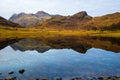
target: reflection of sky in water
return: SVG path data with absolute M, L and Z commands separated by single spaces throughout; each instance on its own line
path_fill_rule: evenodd
M 87 76 L 112 76 L 110 75 L 120 76 L 120 58 L 120 54 L 99 49 L 97 49 L 93 48 L 87 51 L 86 54 L 81 54 L 77 52 L 70 49 L 57 49 L 59 50 L 52 49 L 44 53 L 39 53 L 36 51 L 27 51 L 23 52 L 19 51 L 14 51 L 11 47 L 7 47 L 0 51 L 0 73 L 4 74 L 2 75 L 0 75 L 1 77 L 8 76 L 8 74 L 10 71 L 14 71 L 15 72 L 14 76 L 16 75 L 22 78 L 32 77 L 31 79 L 33 78 L 46 77 L 63 76 L 61 77 L 78 76 L 82 75 Z M 19 69 L 24 69 L 26 70 L 24 74 L 24 75 L 17 74 Z

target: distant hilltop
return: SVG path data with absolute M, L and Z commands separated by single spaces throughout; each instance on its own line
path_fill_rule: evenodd
M 51 15 L 43 11 L 38 11 L 37 13 L 33 14 L 32 13 L 30 14 L 25 13 L 15 14 L 12 15 L 9 20 L 13 22 L 17 23 L 25 27 L 28 26 L 33 26 L 40 22 L 42 22 L 48 19 L 52 18 L 53 15 Z

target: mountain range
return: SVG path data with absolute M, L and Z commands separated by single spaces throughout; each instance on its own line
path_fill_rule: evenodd
M 78 30 L 80 29 L 89 30 L 93 29 L 91 30 L 113 30 L 120 29 L 120 13 L 118 12 L 111 14 L 103 15 L 105 16 L 93 17 L 89 16 L 86 11 L 82 11 L 82 12 L 77 13 L 71 16 L 57 16 L 45 21 L 46 22 L 41 23 L 38 27 L 47 27 L 51 28 L 53 27 L 57 29 L 67 29 Z
M 86 11 L 82 11 L 82 12 L 77 13 L 71 16 L 56 16 L 48 20 L 47 20 L 39 25 L 38 27 L 53 27 L 59 29 L 77 29 L 81 28 L 79 29 L 85 28 L 83 26 L 88 22 L 92 20 L 92 17 L 88 15 Z
M 53 15 L 51 15 L 43 11 L 38 11 L 37 13 L 33 14 L 34 13 L 29 14 L 25 13 L 15 14 L 12 15 L 9 20 L 15 23 L 21 24 L 20 25 L 25 27 L 29 26 L 33 26 L 37 24 L 38 23 L 42 22 L 48 19 L 52 18 Z
M 116 30 L 120 29 L 120 12 L 112 13 L 113 14 L 108 14 L 103 16 L 93 17 L 89 15 L 88 15 L 86 11 L 79 12 L 73 15 L 69 16 L 55 15 L 51 15 L 43 11 L 38 11 L 37 13 L 33 14 L 32 13 L 30 14 L 23 13 L 17 14 L 13 14 L 15 15 L 11 16 L 9 20 L 3 19 L 5 18 L 0 17 L 0 25 L 16 27 L 20 27 L 20 25 L 24 27 L 34 27 L 39 29 L 39 28 L 41 29 L 42 27 L 42 29 L 46 28 L 50 29 L 65 30 L 82 30 L 80 29 L 85 30 Z

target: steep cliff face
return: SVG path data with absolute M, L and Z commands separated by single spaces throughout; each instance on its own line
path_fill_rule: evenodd
M 52 18 L 52 15 L 49 14 L 43 11 L 39 11 L 35 14 L 27 14 L 25 13 L 15 14 L 12 16 L 11 16 L 9 20 L 13 22 L 17 23 L 25 27 L 28 26 L 32 26 L 36 25 L 36 24 L 44 21 L 48 19 Z

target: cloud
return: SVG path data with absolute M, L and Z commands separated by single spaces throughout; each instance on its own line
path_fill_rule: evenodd
M 80 11 L 84 11 L 84 10 L 88 12 L 90 15 L 95 16 L 101 15 L 114 12 L 120 12 L 120 6 L 119 8 L 120 2 L 119 4 L 120 0 L 4 0 L 0 3 L 0 7 L 1 13 L 0 11 L 0 16 L 2 16 L 6 18 L 8 18 L 14 13 L 26 12 L 29 13 L 34 13 L 41 10 L 45 11 L 52 14 L 71 15 Z

